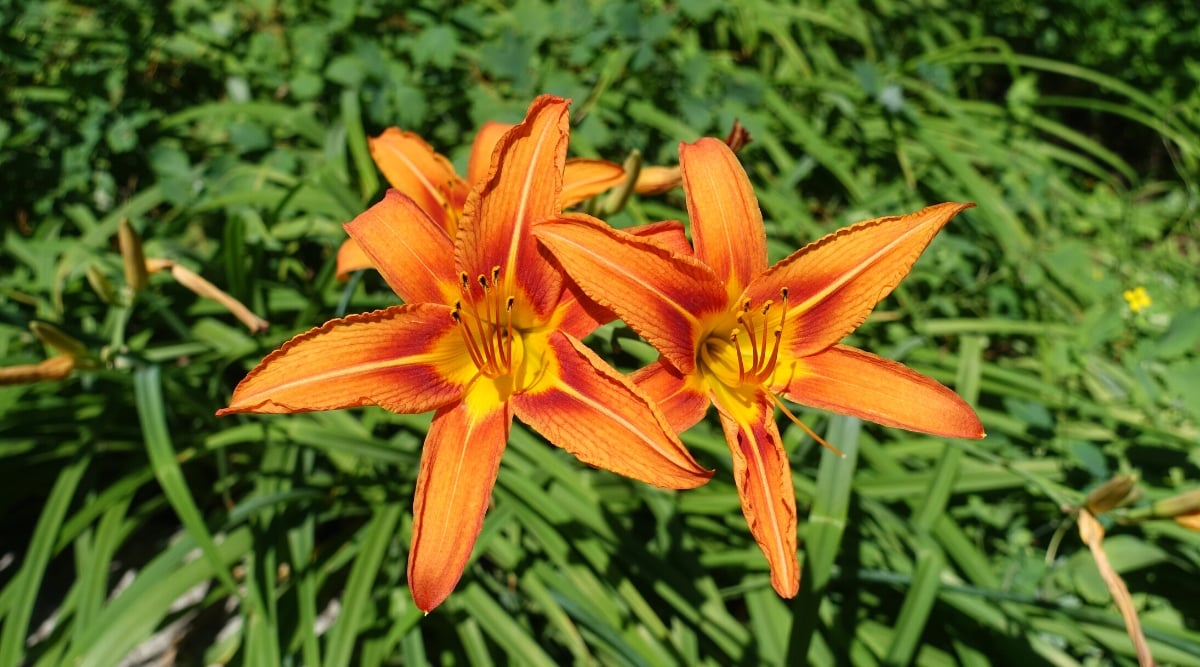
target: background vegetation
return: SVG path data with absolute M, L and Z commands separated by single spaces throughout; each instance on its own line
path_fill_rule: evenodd
M 633 2 L 410 3 L 185 0 L 162 3 L 0 0 L 0 358 L 10 367 L 63 354 L 42 341 L 48 322 L 86 347 L 68 378 L 0 388 L 0 665 L 109 665 L 166 653 L 186 664 L 770 664 L 851 660 L 856 664 L 1132 664 L 1133 645 L 1072 519 L 1087 492 L 1117 473 L 1138 473 L 1145 500 L 1105 516 L 1107 553 L 1128 584 L 1151 648 L 1162 664 L 1200 665 L 1200 535 L 1170 521 L 1118 522 L 1153 502 L 1200 486 L 1200 72 L 1200 13 L 1190 1 L 1156 0 L 1123 7 L 1093 0 L 994 3 L 861 1 Z M 516 427 L 478 548 L 455 595 L 427 618 L 413 607 L 404 579 L 416 463 L 428 416 L 398 416 L 374 409 L 275 417 L 214 418 L 246 370 L 285 339 L 330 318 L 395 302 L 375 274 L 337 283 L 332 273 L 341 227 L 383 192 L 363 139 L 392 124 L 416 131 L 461 163 L 475 127 L 489 119 L 515 121 L 538 92 L 574 97 L 573 153 L 619 160 L 635 147 L 656 164 L 674 164 L 677 141 L 724 133 L 737 117 L 756 139 L 742 154 L 768 221 L 773 259 L 843 224 L 952 199 L 979 203 L 952 223 L 853 341 L 950 383 L 977 405 L 990 436 L 980 443 L 948 442 L 811 411 L 802 416 L 849 455 L 832 458 L 790 424 L 785 429 L 802 516 L 804 579 L 796 601 L 777 599 L 740 513 L 719 424 L 705 421 L 684 439 L 717 476 L 696 492 L 667 493 L 589 469 Z M 225 310 L 161 274 L 135 295 L 128 291 L 115 238 L 122 219 L 143 235 L 147 256 L 170 259 L 214 282 L 272 323 L 254 336 Z M 594 338 L 597 348 L 628 369 L 653 358 L 651 349 L 613 325 Z M 678 193 L 634 201 L 612 224 L 684 217 Z M 1141 285 L 1152 303 L 1135 311 L 1121 295 Z

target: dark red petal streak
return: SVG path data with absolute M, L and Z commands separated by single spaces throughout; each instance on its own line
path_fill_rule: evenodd
M 550 334 L 548 353 L 553 357 L 552 368 L 542 382 L 530 390 L 513 396 L 511 400 L 516 415 L 552 443 L 565 449 L 586 463 L 656 486 L 676 489 L 693 488 L 707 481 L 712 473 L 700 467 L 686 450 L 655 405 L 627 379 L 576 340 L 557 332 Z
M 344 227 L 361 250 L 379 271 L 392 289 L 407 303 L 447 303 L 450 294 L 455 293 L 454 251 L 451 239 L 442 227 L 433 220 L 411 199 L 395 190 L 389 190 L 384 199 L 365 211 Z
M 693 144 L 682 143 L 679 149 L 683 183 L 696 257 L 710 266 L 718 277 L 725 282 L 730 296 L 737 296 L 755 278 L 767 269 L 766 237 L 760 209 L 751 185 L 735 154 L 725 143 L 713 138 L 703 138 Z
M 507 443 L 511 417 L 507 404 L 496 404 L 492 410 L 479 413 L 473 411 L 464 403 L 443 408 L 435 415 L 424 445 L 415 493 L 413 536 L 408 565 L 408 581 L 417 607 L 427 612 L 442 602 L 453 590 L 460 578 L 479 533 L 498 471 L 502 453 Z
M 854 416 L 888 426 L 948 437 L 967 438 L 983 438 L 984 430 L 974 410 L 954 392 L 931 378 L 918 373 L 897 362 L 879 357 L 852 347 L 838 345 L 817 354 L 795 360 L 794 365 L 777 367 L 773 380 L 774 388 L 796 403 Z
M 377 405 L 397 413 L 420 413 L 458 400 L 464 391 L 461 382 L 452 378 L 463 378 L 470 363 L 446 306 L 420 304 L 400 306 L 332 321 L 297 336 L 268 356 L 237 385 L 228 408 L 218 411 L 218 415 L 240 412 L 287 413 Z

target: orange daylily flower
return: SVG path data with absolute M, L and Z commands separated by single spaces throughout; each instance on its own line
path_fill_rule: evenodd
M 451 239 L 456 238 L 458 223 L 470 191 L 487 177 L 494 149 L 501 138 L 513 125 L 491 121 L 484 124 L 476 134 L 468 159 L 466 179 L 459 177 L 449 159 L 437 152 L 417 134 L 392 127 L 368 141 L 373 159 L 392 188 L 412 199 L 428 216 L 445 228 Z M 625 178 L 624 169 L 619 165 L 604 160 L 573 158 L 566 161 L 560 201 L 563 208 L 567 208 L 614 187 Z M 351 237 L 338 250 L 336 275 L 339 280 L 345 280 L 352 271 L 374 267 L 361 247 Z
M 537 221 L 559 215 L 568 128 L 567 101 L 544 95 L 533 102 L 525 120 L 498 139 L 489 174 L 467 193 L 455 237 L 416 200 L 395 191 L 345 227 L 406 305 L 334 320 L 296 337 L 265 358 L 235 389 L 230 405 L 218 413 L 284 413 L 375 405 L 403 414 L 436 410 L 423 450 L 414 503 L 414 535 L 408 563 L 409 584 L 418 607 L 427 611 L 439 604 L 457 584 L 479 532 L 514 415 L 586 463 L 665 488 L 694 488 L 712 475 L 695 463 L 655 404 L 627 378 L 616 372 L 578 340 L 597 325 L 530 234 Z
M 981 438 L 984 431 L 972 408 L 948 388 L 897 363 L 840 343 L 897 284 L 940 228 L 969 204 L 940 204 L 911 215 L 874 219 L 835 232 L 803 248 L 768 269 L 765 232 L 759 207 L 747 177 L 732 150 L 714 138 L 680 146 L 682 173 L 695 250 L 694 256 L 672 251 L 660 243 L 615 231 L 592 217 L 576 214 L 538 225 L 535 234 L 588 296 L 611 310 L 660 351 L 661 359 L 634 374 L 634 379 L 658 401 L 674 427 L 682 432 L 702 419 L 710 403 L 716 405 L 731 451 L 735 480 L 749 527 L 770 565 L 772 586 L 783 597 L 792 597 L 799 588 L 795 499 L 787 459 L 773 414 L 776 405 L 790 415 L 780 398 L 893 426 L 950 437 Z

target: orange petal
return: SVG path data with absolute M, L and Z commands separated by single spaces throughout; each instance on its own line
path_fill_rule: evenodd
M 706 482 L 713 473 L 700 467 L 684 447 L 662 414 L 646 395 L 581 343 L 556 331 L 549 336 L 549 354 L 555 359 L 545 378 L 530 390 L 512 397 L 515 414 L 554 444 L 565 449 L 588 464 L 660 487 L 676 489 L 694 488 Z
M 781 288 L 788 287 L 790 303 L 784 341 L 796 356 L 806 356 L 836 343 L 862 323 L 878 301 L 887 296 L 906 274 L 937 232 L 957 214 L 974 204 L 944 203 L 909 215 L 878 218 L 838 230 L 797 251 L 777 264 L 747 288 L 746 295 L 754 304 L 770 299 L 778 300 Z
M 573 282 L 569 282 L 561 297 L 558 309 L 561 314 L 558 327 L 566 333 L 578 339 L 583 339 L 598 327 L 611 321 L 616 318 L 615 314 L 597 303 L 581 291 Z M 634 235 L 653 239 L 674 251 L 690 256 L 692 249 L 686 237 L 682 223 L 678 221 L 664 221 L 627 228 L 625 231 Z
M 562 294 L 556 311 L 558 318 L 554 320 L 554 327 L 576 338 L 581 339 L 592 333 L 596 328 L 616 319 L 616 315 L 610 310 L 597 303 L 589 297 L 575 283 L 568 283 Z
M 697 423 L 704 417 L 711 402 L 699 374 L 682 375 L 669 364 L 659 360 L 642 368 L 630 375 L 630 380 L 650 397 L 659 407 L 676 433 L 681 433 Z
M 797 557 L 797 523 L 794 490 L 788 461 L 774 419 L 774 405 L 766 393 L 757 389 L 748 389 L 735 393 L 720 385 L 715 385 L 714 397 L 732 456 L 733 472 L 743 511 L 752 534 L 766 557 L 770 568 L 772 586 L 781 597 L 791 598 L 799 591 L 799 569 Z
M 369 139 L 370 150 L 376 164 L 392 187 L 411 198 L 432 218 L 446 229 L 448 234 L 454 234 L 456 214 L 462 207 L 468 192 L 468 186 L 456 173 L 451 163 L 416 134 L 393 128 L 386 129 L 380 136 Z
M 343 281 L 348 279 L 350 273 L 354 271 L 373 268 L 371 261 L 359 245 L 352 239 L 346 239 L 339 248 L 336 260 L 336 280 Z
M 694 256 L 694 251 L 688 239 L 682 222 L 674 220 L 668 220 L 626 228 L 624 231 L 639 237 L 652 239 L 672 252 L 686 256 Z
M 514 284 L 519 286 L 537 314 L 548 318 L 561 293 L 562 276 L 541 253 L 530 234 L 535 223 L 558 214 L 569 128 L 567 100 L 543 94 L 533 101 L 525 120 L 501 137 L 495 151 L 495 165 L 484 182 L 472 191 L 465 206 L 456 245 L 456 267 L 473 281 L 478 276 L 491 276 L 498 268 L 501 282 L 513 294 Z
M 635 184 L 635 191 L 639 194 L 654 195 L 664 193 L 682 184 L 682 175 L 680 167 L 646 166 L 639 171 L 638 178 Z
M 710 266 L 718 277 L 726 283 L 726 288 L 731 297 L 739 295 L 748 284 L 767 269 L 766 236 L 758 203 L 746 174 L 733 151 L 724 143 L 714 138 L 702 138 L 693 144 L 681 143 L 680 148 L 681 168 L 696 257 Z
M 782 363 L 776 368 L 772 386 L 794 402 L 868 420 L 888 426 L 948 437 L 979 439 L 984 436 L 984 430 L 974 410 L 954 392 L 932 379 L 895 362 L 852 347 L 837 345 L 817 354 L 797 359 L 792 364 Z
M 239 412 L 286 413 L 376 405 L 398 413 L 419 413 L 456 401 L 462 394 L 464 384 L 473 370 L 447 306 L 420 304 L 406 305 L 330 321 L 321 326 L 293 338 L 258 364 L 236 387 L 229 406 L 217 412 L 218 416 Z
M 619 185 L 626 177 L 622 166 L 611 162 L 595 159 L 586 159 L 574 158 L 566 161 L 564 173 L 563 188 L 560 197 L 562 208 L 567 208 Z
M 580 214 L 571 214 L 537 226 L 535 234 L 549 249 L 573 281 L 593 300 L 616 313 L 631 327 L 653 345 L 682 373 L 691 373 L 695 367 L 696 347 L 702 334 L 702 320 L 708 315 L 724 311 L 728 304 L 723 287 L 709 268 L 691 257 L 677 254 L 650 238 L 642 238 L 611 228 L 599 220 Z
M 500 403 L 485 411 L 474 410 L 463 403 L 442 408 L 435 416 L 425 441 L 415 493 L 413 535 L 408 565 L 408 580 L 416 606 L 427 613 L 442 602 L 452 591 L 459 580 L 478 536 L 497 474 L 511 423 L 511 415 L 506 404 Z
M 478 131 L 473 142 L 468 161 L 467 172 L 467 182 L 473 188 L 482 183 L 488 176 L 491 166 L 494 151 L 501 137 L 515 125 L 510 124 L 488 121 Z
M 373 266 L 377 267 L 391 288 L 407 303 L 447 303 L 448 295 L 457 293 L 452 241 L 443 228 L 434 221 L 411 199 L 395 190 L 389 190 L 384 199 L 365 211 L 344 227 Z

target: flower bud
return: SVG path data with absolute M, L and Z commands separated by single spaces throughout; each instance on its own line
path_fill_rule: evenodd
M 83 357 L 88 355 L 88 349 L 84 344 L 53 325 L 45 322 L 31 321 L 28 326 L 32 333 L 42 342 L 69 356 L 76 357 Z
M 118 231 L 118 239 L 123 261 L 126 284 L 134 294 L 145 288 L 148 278 L 146 262 L 140 237 L 125 218 L 120 220 Z
M 116 293 L 111 283 L 108 278 L 100 268 L 95 264 L 89 263 L 85 270 L 85 275 L 88 282 L 101 300 L 108 304 L 114 303 L 116 299 Z
M 1184 515 L 1200 513 L 1200 487 L 1181 494 L 1155 502 L 1152 507 L 1152 513 L 1157 518 L 1174 518 Z
M 1137 479 L 1136 475 L 1122 474 L 1114 477 L 1092 490 L 1086 498 L 1085 505 L 1091 513 L 1098 515 L 1133 503 L 1141 498 L 1142 490 L 1136 485 Z
M 76 367 L 76 359 L 69 355 L 61 355 L 44 360 L 36 364 L 25 364 L 0 368 L 0 386 L 5 386 L 63 379 Z

